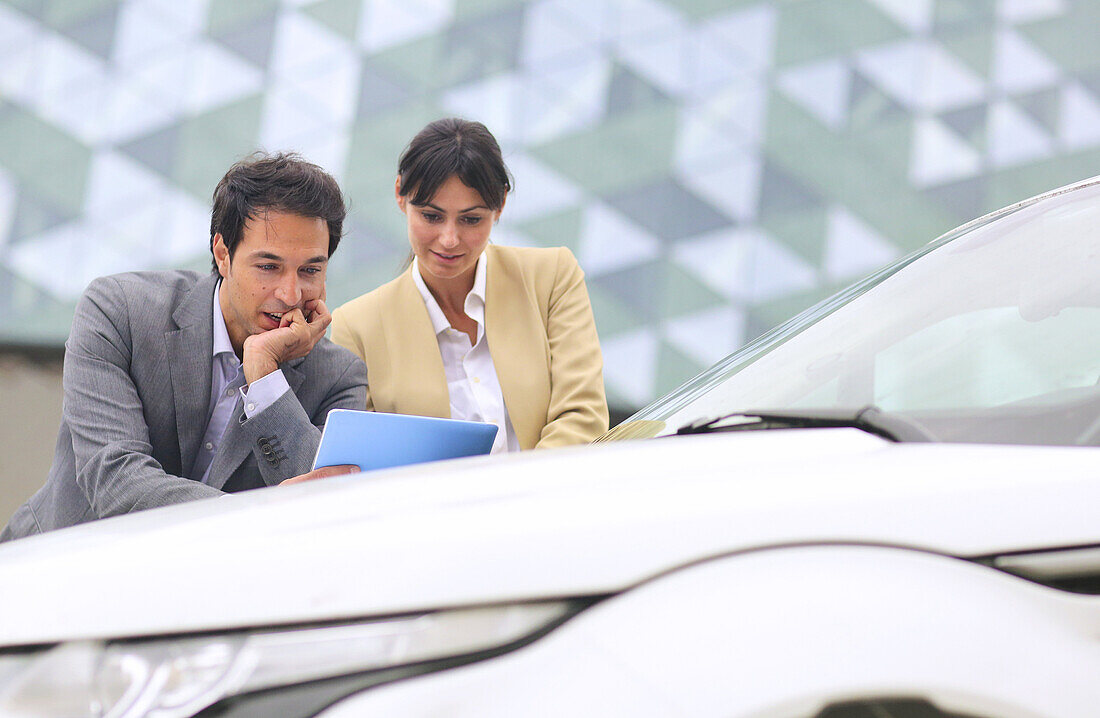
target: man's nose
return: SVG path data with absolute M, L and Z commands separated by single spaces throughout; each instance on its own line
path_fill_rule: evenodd
M 299 307 L 302 297 L 302 292 L 297 275 L 291 274 L 281 280 L 275 289 L 275 297 L 288 308 Z

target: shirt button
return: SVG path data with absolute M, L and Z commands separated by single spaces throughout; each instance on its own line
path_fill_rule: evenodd
M 212 443 L 213 442 L 206 442 L 205 445 L 205 449 L 208 451 L 212 451 L 214 447 Z
M 246 409 L 250 412 L 254 411 L 256 407 L 254 403 L 248 403 Z
M 232 397 L 234 392 L 235 391 L 231 388 L 230 388 L 226 390 L 226 396 L 228 397 Z

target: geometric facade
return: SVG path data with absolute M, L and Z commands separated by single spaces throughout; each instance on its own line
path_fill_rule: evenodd
M 1100 3 L 1045 0 L 298 0 L 0 0 L 0 342 L 61 343 L 67 334 L 75 299 L 91 277 L 121 270 L 183 266 L 208 268 L 209 193 L 229 163 L 257 148 L 297 150 L 338 176 L 351 203 L 347 233 L 330 271 L 329 306 L 334 306 L 393 277 L 407 252 L 403 221 L 391 198 L 397 156 L 412 134 L 429 120 L 452 114 L 485 121 L 501 142 L 517 183 L 493 236 L 499 244 L 572 247 L 586 273 L 604 352 L 609 399 L 615 407 L 637 407 L 821 297 L 964 221 L 1046 189 L 1100 173 Z

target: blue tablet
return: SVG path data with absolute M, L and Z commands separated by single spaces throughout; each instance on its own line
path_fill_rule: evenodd
M 329 412 L 312 468 L 346 464 L 358 465 L 362 471 L 490 453 L 498 427 L 489 423 L 376 412 L 336 409 Z

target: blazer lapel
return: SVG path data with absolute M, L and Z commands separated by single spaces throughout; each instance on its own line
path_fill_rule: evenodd
M 286 363 L 280 366 L 280 367 L 291 391 L 296 394 L 301 386 L 305 378 L 304 374 L 299 367 L 305 361 L 306 357 L 302 357 Z
M 182 475 L 189 474 L 200 441 L 207 424 L 211 382 L 213 293 L 217 277 L 210 276 L 199 280 L 172 315 L 178 329 L 165 333 L 168 369 L 171 379 Z
M 427 309 L 412 277 L 410 268 L 396 285 L 397 304 L 403 310 L 384 315 L 381 319 L 389 356 L 399 358 L 401 366 L 392 366 L 393 392 L 391 399 L 393 410 L 399 413 L 450 418 L 449 390 L 438 344 Z
M 241 418 L 243 414 L 242 401 L 238 398 L 231 417 L 227 425 L 218 449 L 211 461 L 209 476 L 209 485 L 220 490 L 224 487 L 229 478 L 251 452 L 253 447 L 243 434 L 241 427 Z
M 532 300 L 526 297 L 527 291 L 520 277 L 518 267 L 509 266 L 507 258 L 490 246 L 486 249 L 489 261 L 486 280 L 486 309 L 485 322 L 487 339 L 510 420 L 523 449 L 533 448 L 540 436 L 544 418 L 534 414 L 522 400 L 528 393 L 528 383 L 524 380 L 526 372 L 539 371 L 541 366 L 538 356 L 531 353 L 545 348 L 545 337 L 533 336 L 542 325 L 540 318 L 529 315 Z

